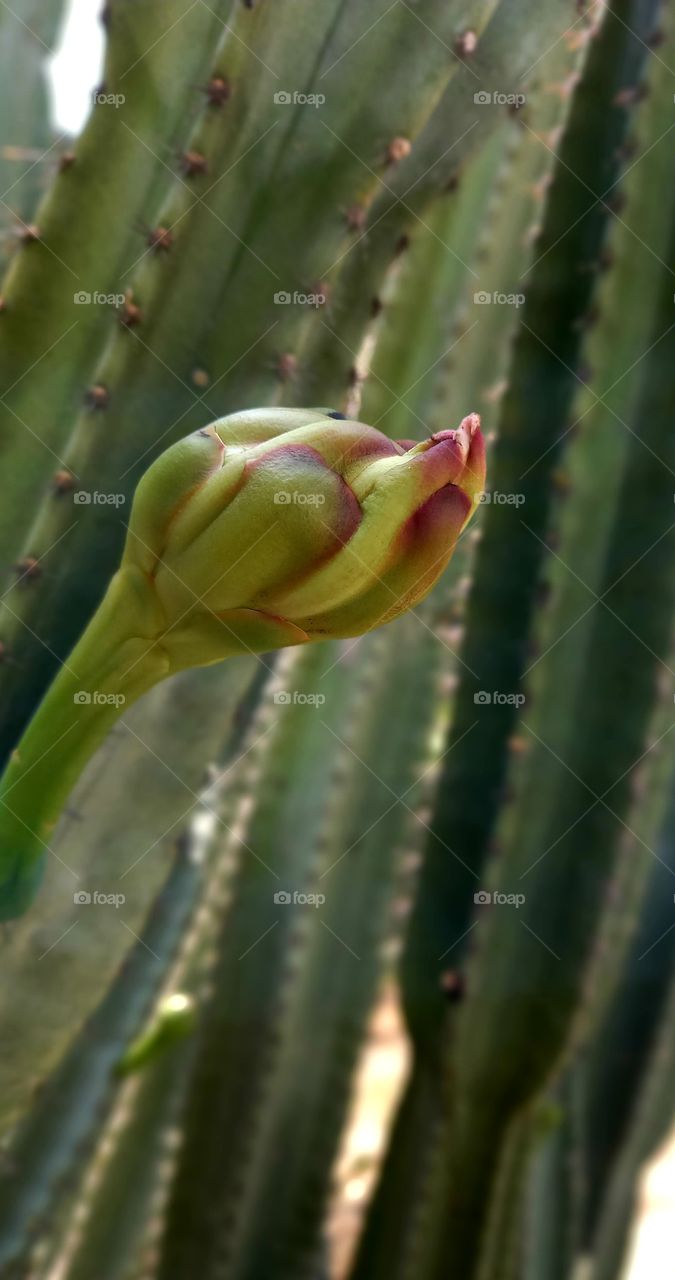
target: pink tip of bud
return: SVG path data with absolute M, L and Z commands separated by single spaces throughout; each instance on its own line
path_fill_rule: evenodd
M 458 428 L 438 432 L 431 436 L 430 440 L 433 444 L 445 441 L 459 442 L 461 448 L 468 447 L 481 425 L 480 414 L 472 413 L 462 420 Z

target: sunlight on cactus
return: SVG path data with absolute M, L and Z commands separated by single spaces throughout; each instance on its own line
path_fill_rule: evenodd
M 640 1280 L 668 1280 L 668 1244 L 648 1259 L 637 1225 L 644 1174 L 675 1121 L 673 877 L 675 873 L 675 434 L 675 171 L 673 167 L 674 0 L 378 0 L 106 0 L 102 13 L 103 73 L 74 57 L 63 0 L 0 6 L 0 484 L 0 1273 L 9 1280 Z M 66 29 L 59 62 L 90 96 L 80 136 L 56 129 L 49 115 L 48 62 Z M 391 1076 L 373 1076 L 386 1024 Z

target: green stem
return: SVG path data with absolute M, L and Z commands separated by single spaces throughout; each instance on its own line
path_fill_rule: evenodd
M 116 574 L 96 614 L 58 675 L 18 745 L 0 781 L 0 920 L 11 918 L 24 912 L 40 881 L 50 837 L 69 794 L 83 768 L 124 710 L 169 672 L 169 657 L 156 640 L 162 629 L 157 607 L 144 579 L 134 570 L 125 569 Z

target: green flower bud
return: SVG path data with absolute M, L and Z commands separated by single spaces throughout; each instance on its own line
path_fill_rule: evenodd
M 165 626 L 159 641 L 173 668 L 214 661 L 237 651 L 257 651 L 315 640 L 358 635 L 392 619 L 419 602 L 442 574 L 485 479 L 484 446 L 477 415 L 469 416 L 453 431 L 443 431 L 416 445 L 400 445 L 365 424 L 335 418 L 321 410 L 275 410 L 240 413 L 221 420 L 167 450 L 143 477 L 136 492 L 122 568 L 141 571 L 152 585 Z
M 210 664 L 231 655 L 365 633 L 417 604 L 440 577 L 485 482 L 485 455 L 478 417 L 470 414 L 456 430 L 443 431 L 418 444 L 393 442 L 373 428 L 326 411 L 274 409 L 240 413 L 221 420 L 170 447 L 145 473 L 135 495 L 122 563 L 93 619 L 51 686 L 0 779 L 0 921 L 24 912 L 37 887 L 53 827 L 79 774 L 122 711 L 165 676 L 187 667 Z M 52 750 L 59 743 L 59 765 L 55 769 Z

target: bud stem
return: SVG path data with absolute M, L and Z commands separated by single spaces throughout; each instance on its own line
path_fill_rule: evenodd
M 84 767 L 123 711 L 167 673 L 168 658 L 152 639 L 152 597 L 139 576 L 122 571 L 114 576 L 104 599 L 68 660 L 64 663 L 12 755 L 0 781 L 0 920 L 11 918 L 25 911 L 40 881 L 52 832 L 69 794 Z

